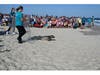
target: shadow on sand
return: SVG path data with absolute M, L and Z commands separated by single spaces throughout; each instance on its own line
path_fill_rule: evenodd
M 29 39 L 25 41 L 29 41 L 30 39 L 30 41 L 34 40 L 38 40 L 51 41 L 55 41 L 56 40 L 54 35 L 41 36 L 40 35 L 38 36 L 33 36 Z
M 5 45 L 0 45 L 0 47 L 3 47 Z
M 95 26 L 90 29 L 93 31 L 79 31 L 85 35 L 95 36 L 96 35 L 100 35 L 100 26 Z

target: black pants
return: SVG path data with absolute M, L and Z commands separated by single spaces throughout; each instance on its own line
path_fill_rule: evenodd
M 26 32 L 25 28 L 22 26 L 16 26 L 18 30 L 19 34 L 19 35 L 17 39 L 20 41 L 22 41 L 22 37 Z

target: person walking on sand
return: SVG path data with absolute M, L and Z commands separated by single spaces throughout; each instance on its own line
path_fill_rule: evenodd
M 23 16 L 22 11 L 23 13 L 23 6 L 19 6 L 16 10 L 15 20 L 17 31 L 18 29 L 19 34 L 18 39 L 17 37 L 18 43 L 24 43 L 22 41 L 22 37 L 26 32 L 26 31 L 23 25 Z

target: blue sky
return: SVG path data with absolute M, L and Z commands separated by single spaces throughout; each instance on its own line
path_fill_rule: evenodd
M 46 15 L 44 14 L 52 15 L 57 16 L 55 15 L 59 16 L 63 16 L 61 15 L 66 16 L 83 16 L 90 17 L 91 16 L 100 17 L 100 5 L 94 4 L 26 4 L 22 5 L 24 8 L 24 13 L 27 14 L 33 14 L 38 15 L 36 14 L 41 15 Z M 7 5 L 3 4 L 0 4 L 0 12 L 5 13 L 9 13 L 11 8 L 13 7 L 16 8 L 20 5 L 16 4 L 18 5 L 14 4 L 5 4 Z

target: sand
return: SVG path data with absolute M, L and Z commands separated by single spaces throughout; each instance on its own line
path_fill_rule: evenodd
M 75 29 L 57 28 L 48 29 L 46 28 L 31 28 L 31 34 L 26 34 L 23 38 L 24 41 L 26 41 L 22 44 L 18 44 L 16 39 L 18 35 L 19 34 L 13 35 L 0 36 L 0 37 L 3 41 L 4 38 L 4 42 L 0 41 L 0 44 L 5 45 L 0 47 L 0 50 L 5 50 L 3 49 L 7 48 L 7 50 L 0 52 L 0 70 L 100 70 L 100 30 L 95 30 L 96 27 L 92 28 L 80 29 Z M 45 39 L 42 38 L 46 37 L 52 35 L 54 35 L 55 38 L 52 39 L 54 40 L 48 41 L 47 38 Z M 30 40 L 26 40 L 30 37 L 32 38 Z

